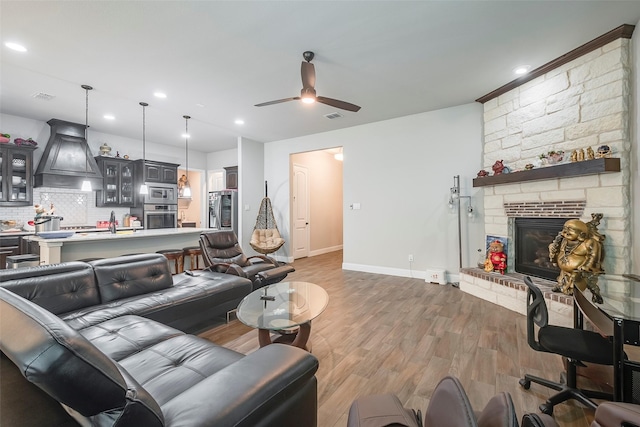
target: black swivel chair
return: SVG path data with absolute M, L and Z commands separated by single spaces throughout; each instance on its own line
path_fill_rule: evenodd
M 253 290 L 282 281 L 287 275 L 296 270 L 291 266 L 286 264 L 282 265 L 273 259 L 262 255 L 246 256 L 239 244 L 236 234 L 232 230 L 205 231 L 200 234 L 200 245 L 206 267 L 214 271 L 231 274 L 250 279 L 253 284 Z
M 540 411 L 544 414 L 552 415 L 554 406 L 567 400 L 574 399 L 586 406 L 595 410 L 598 406 L 590 398 L 609 400 L 613 399 L 612 394 L 598 391 L 586 390 L 577 388 L 577 379 L 576 366 L 585 366 L 582 362 L 593 363 L 603 365 L 613 365 L 613 345 L 611 341 L 596 332 L 580 329 L 548 325 L 548 313 L 542 292 L 532 281 L 529 277 L 525 277 L 524 282 L 528 286 L 527 303 L 527 337 L 529 346 L 536 351 L 554 353 L 565 357 L 567 361 L 567 370 L 560 383 L 526 374 L 519 382 L 524 389 L 530 389 L 531 381 L 560 392 L 550 397 L 544 404 L 539 406 Z M 535 324 L 539 327 L 537 338 L 535 332 Z

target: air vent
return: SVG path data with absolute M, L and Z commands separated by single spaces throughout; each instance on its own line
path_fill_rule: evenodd
M 40 92 L 36 93 L 35 93 L 31 96 L 34 98 L 42 100 L 49 101 L 56 97 L 54 96 L 56 95 L 51 95 L 46 93 Z
M 334 113 L 331 113 L 324 115 L 327 119 L 331 119 L 330 120 L 339 118 L 343 117 L 343 115 L 337 112 L 332 112 Z

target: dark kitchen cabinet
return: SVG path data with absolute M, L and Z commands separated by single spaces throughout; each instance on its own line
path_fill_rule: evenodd
M 178 180 L 177 173 L 178 164 L 167 163 L 147 160 L 146 161 L 140 160 L 136 162 L 137 169 L 144 172 L 141 178 L 142 182 L 155 182 L 162 183 L 177 184 Z
M 131 207 L 135 206 L 134 190 L 134 164 L 131 160 L 99 156 L 95 158 L 103 177 L 103 185 L 101 189 L 96 192 L 96 206 L 101 207 Z
M 37 148 L 32 146 L 18 146 L 14 144 L 7 143 L 5 144 L 0 144 L 0 206 L 28 206 L 33 204 L 33 151 Z
M 224 168 L 226 172 L 226 189 L 237 189 L 238 187 L 238 169 L 237 165 L 232 167 L 226 167 Z
M 5 269 L 7 260 L 6 259 L 8 256 L 19 255 L 21 254 L 20 246 L 20 242 L 21 238 L 18 236 L 2 236 L 0 239 L 0 269 Z

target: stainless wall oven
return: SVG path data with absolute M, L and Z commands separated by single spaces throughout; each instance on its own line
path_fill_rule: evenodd
M 177 219 L 178 213 L 176 204 L 170 205 L 165 204 L 159 205 L 145 204 L 143 209 L 144 219 L 144 229 L 177 228 Z

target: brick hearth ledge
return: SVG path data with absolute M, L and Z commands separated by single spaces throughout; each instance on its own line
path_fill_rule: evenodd
M 492 272 L 486 272 L 479 268 L 461 268 L 460 273 L 460 290 L 464 292 L 506 308 L 526 316 L 526 307 L 527 287 L 523 282 L 525 275 L 518 273 L 507 273 L 503 275 Z M 550 324 L 573 327 L 573 297 L 551 291 L 556 282 L 531 276 L 533 281 L 542 291 L 548 308 Z

